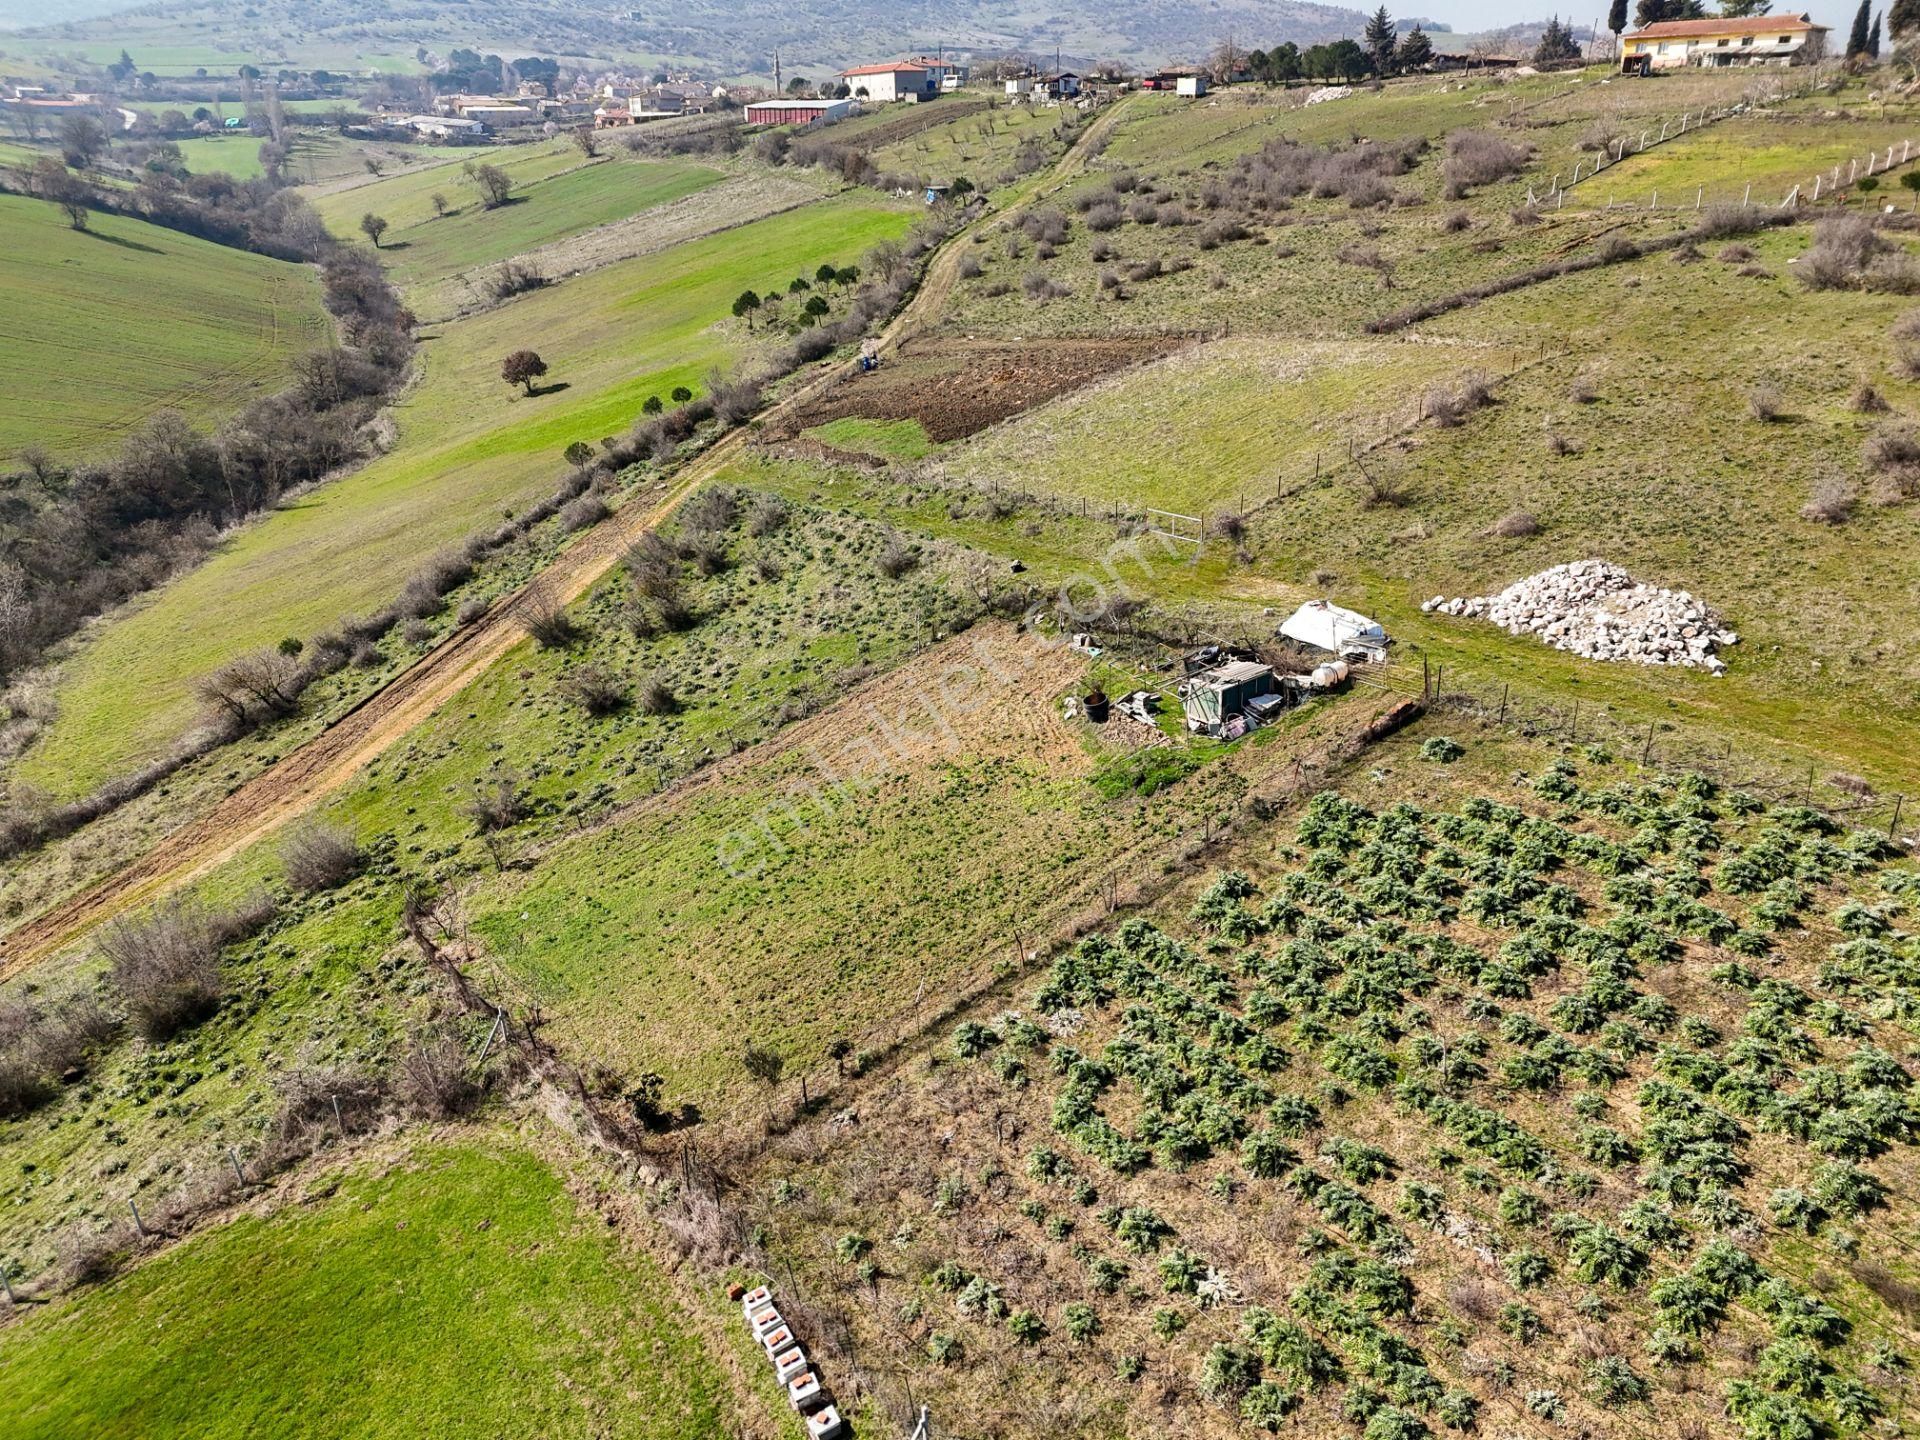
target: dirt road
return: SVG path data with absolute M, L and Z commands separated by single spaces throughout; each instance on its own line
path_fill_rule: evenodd
M 657 526 L 691 493 L 720 473 L 744 449 L 746 432 L 738 427 L 673 476 L 666 494 L 651 503 L 630 502 L 561 553 L 543 572 L 325 729 L 127 867 L 22 924 L 0 940 L 0 981 L 18 972 L 118 914 L 200 877 L 340 789 L 363 767 L 422 723 L 524 637 L 522 618 L 533 607 L 574 601 L 591 587 L 641 535 Z M 952 236 L 930 260 L 920 288 L 879 336 L 883 352 L 891 349 L 940 312 L 958 280 L 960 259 L 970 244 L 970 226 Z M 1096 119 L 1048 174 L 1048 180 L 1011 205 L 974 222 L 976 227 L 1018 213 L 1082 173 L 1127 106 L 1123 100 Z M 811 401 L 851 367 L 837 366 L 818 373 L 762 415 L 774 425 Z

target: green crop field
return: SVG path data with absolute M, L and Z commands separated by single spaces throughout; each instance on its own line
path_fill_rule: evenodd
M 324 341 L 329 333 L 316 278 L 308 268 L 257 256 L 127 218 L 95 214 L 86 233 L 74 232 L 53 205 L 14 196 L 0 196 L 0 379 L 9 398 L 0 426 L 0 460 L 36 444 L 57 455 L 95 455 L 114 448 L 127 430 L 158 410 L 175 408 L 194 420 L 214 420 L 284 383 L 292 357 Z
M 218 1440 L 222 1437 L 405 1437 L 456 1431 L 484 1416 L 488 1430 L 548 1436 L 670 1440 L 717 1431 L 724 1383 L 668 1294 L 664 1276 L 581 1211 L 555 1174 L 504 1136 L 393 1145 L 385 1160 L 308 1182 L 299 1204 L 241 1218 L 178 1245 L 121 1279 L 50 1305 L 0 1331 L 8 1436 Z
M 917 460 L 932 452 L 935 446 L 918 420 L 881 421 L 856 418 L 845 418 L 810 428 L 804 434 L 828 445 L 851 452 L 871 454 L 904 461 Z
M 911 216 L 896 207 L 855 203 L 810 206 L 652 256 L 605 268 L 445 327 L 426 353 L 426 379 L 399 407 L 400 437 L 395 451 L 250 527 L 218 555 L 100 633 L 69 668 L 56 725 L 24 760 L 21 772 L 66 793 L 79 792 L 167 745 L 193 718 L 192 680 L 242 649 L 320 630 L 387 602 L 427 555 L 554 488 L 566 444 L 622 431 L 639 418 L 641 401 L 678 385 L 699 386 L 707 370 L 742 353 L 748 335 L 727 317 L 732 299 L 746 287 L 765 288 L 826 261 L 851 263 L 878 240 L 904 233 Z M 546 383 L 566 387 L 528 399 L 500 383 L 499 358 L 531 341 L 553 367 Z
M 1908 140 L 1920 151 L 1920 123 L 1885 120 L 1873 124 L 1843 123 L 1811 118 L 1759 117 L 1735 117 L 1629 156 L 1572 192 L 1571 199 L 1588 206 L 1610 200 L 1646 205 L 1656 192 L 1666 204 L 1692 203 L 1704 193 L 1704 202 L 1741 200 L 1750 184 L 1754 203 L 1778 204 L 1796 184 L 1810 196 L 1815 176 L 1827 172 L 1826 187 L 1832 186 L 1831 168 L 1838 166 L 1844 182 L 1855 160 L 1863 173 L 1870 152 L 1884 165 L 1889 145 L 1897 153 Z M 1897 175 L 1881 180 L 1890 201 L 1907 194 L 1896 186 Z
M 468 199 L 458 212 L 390 229 L 382 238 L 391 275 L 410 293 L 458 275 L 478 284 L 482 268 L 567 236 L 632 216 L 713 185 L 723 178 L 719 172 L 702 166 L 670 162 L 608 161 L 565 172 L 529 185 L 507 205 L 491 211 Z M 329 212 L 337 220 L 341 207 L 332 205 Z M 370 207 L 378 202 L 370 195 L 365 201 Z M 358 234 L 358 217 L 351 227 Z
M 1481 360 L 1471 352 L 1393 342 L 1302 342 L 1273 336 L 1227 339 L 1189 350 L 1057 400 L 979 436 L 948 456 L 948 467 L 957 477 L 1126 507 L 1146 506 L 1192 514 L 1248 507 L 1311 478 L 1320 451 L 1330 466 L 1352 440 L 1365 445 L 1413 419 L 1408 407 L 1427 385 Z
M 521 190 L 588 163 L 572 143 L 543 140 L 501 147 L 475 148 L 421 147 L 421 154 L 437 162 L 391 175 L 367 176 L 357 183 L 325 188 L 314 201 L 332 233 L 348 238 L 359 238 L 359 218 L 370 211 L 385 217 L 398 232 L 436 217 L 433 196 L 443 195 L 451 211 L 480 207 L 479 191 L 463 173 L 465 165 L 491 164 L 506 172 Z

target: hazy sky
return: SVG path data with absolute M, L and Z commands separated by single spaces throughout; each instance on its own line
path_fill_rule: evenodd
M 1416 0 L 1405 0 L 1404 8 L 1407 14 L 1422 14 L 1450 24 L 1455 31 L 1468 32 L 1542 19 L 1553 13 L 1556 4 L 1569 7 L 1561 10 L 1562 16 L 1579 28 L 1598 23 L 1604 28 L 1609 0 Z M 1852 6 L 1837 21 L 1832 4 L 1820 5 L 1795 4 L 1790 0 L 1775 0 L 1773 11 L 1783 13 L 1809 12 L 1817 23 L 1841 27 L 1851 22 Z M 1357 9 L 1369 8 L 1358 0 L 1349 0 Z

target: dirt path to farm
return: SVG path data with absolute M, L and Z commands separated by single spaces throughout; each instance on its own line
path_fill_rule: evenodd
M 426 720 L 524 638 L 523 618 L 531 609 L 576 600 L 613 566 L 629 546 L 666 519 L 682 501 L 743 453 L 748 432 L 739 426 L 673 476 L 665 492 L 649 502 L 631 501 L 562 552 L 547 569 L 312 738 L 128 866 L 0 936 L 0 981 L 9 978 L 120 913 L 199 878 L 342 788 L 367 764 Z M 957 282 L 973 226 L 958 231 L 932 256 L 919 289 L 879 336 L 882 350 L 889 352 L 940 313 Z M 1018 201 L 975 222 L 975 227 L 1016 214 L 1083 173 L 1128 106 L 1122 100 L 1088 126 L 1047 178 Z M 762 414 L 776 427 L 833 385 L 852 368 L 844 364 L 821 371 Z

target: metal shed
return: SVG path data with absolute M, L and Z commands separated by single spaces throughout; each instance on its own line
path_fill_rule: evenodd
M 1186 687 L 1183 705 L 1189 730 L 1211 734 L 1218 733 L 1230 719 L 1243 713 L 1248 700 L 1275 692 L 1276 685 L 1274 672 L 1270 667 L 1249 661 L 1238 661 L 1196 674 Z

